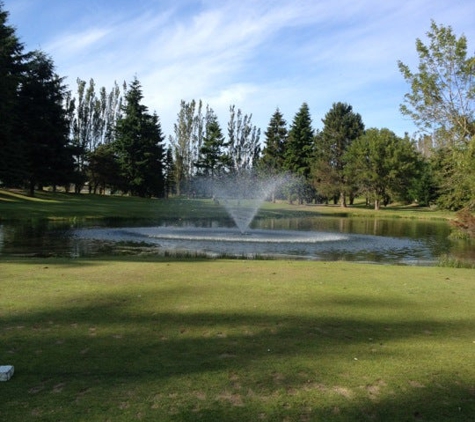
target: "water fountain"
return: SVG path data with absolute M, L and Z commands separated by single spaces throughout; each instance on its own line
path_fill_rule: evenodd
M 197 254 L 211 256 L 223 256 L 254 257 L 258 256 L 303 258 L 310 259 L 347 259 L 366 260 L 378 262 L 383 256 L 399 263 L 402 255 L 405 262 L 425 260 L 428 252 L 424 246 L 411 240 L 378 236 L 343 233 L 336 231 L 302 230 L 258 228 L 251 224 L 262 204 L 276 188 L 289 179 L 281 177 L 258 177 L 248 174 L 241 174 L 208 181 L 201 188 L 209 194 L 213 194 L 215 201 L 225 208 L 234 221 L 235 226 L 231 227 L 215 220 L 207 227 L 199 226 L 193 221 L 176 221 L 152 227 L 131 227 L 77 230 L 78 237 L 120 244 L 127 243 L 145 245 L 163 252 L 179 254 Z
M 212 185 L 213 196 L 227 211 L 234 221 L 241 234 L 246 234 L 249 230 L 250 225 L 265 200 L 279 187 L 285 182 L 289 180 L 289 176 L 278 175 L 271 177 L 261 177 L 248 173 L 242 173 L 230 176 L 225 176 L 207 182 Z

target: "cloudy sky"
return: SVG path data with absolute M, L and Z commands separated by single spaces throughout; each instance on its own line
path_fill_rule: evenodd
M 233 104 L 244 113 L 253 115 L 252 122 L 264 132 L 277 106 L 289 124 L 304 101 L 308 103 L 315 128 L 322 128 L 322 119 L 335 102 L 344 102 L 352 105 L 355 112 L 360 113 L 367 127 L 388 128 L 402 136 L 406 131 L 412 134 L 415 130 L 410 120 L 400 114 L 399 107 L 408 88 L 397 67 L 398 59 L 415 69 L 418 62 L 415 46 L 416 37 L 424 41 L 432 20 L 439 24 L 450 25 L 458 36 L 465 34 L 469 42 L 469 53 L 473 55 L 475 40 L 475 1 L 469 0 L 132 0 L 3 0 L 5 10 L 10 13 L 9 24 L 14 26 L 27 51 L 40 48 L 52 57 L 58 74 L 65 77 L 70 89 L 75 91 L 77 77 L 85 80 L 94 79 L 97 86 L 109 89 L 117 82 L 131 81 L 136 75 L 143 87 L 144 104 L 159 114 L 165 135 L 171 135 L 181 100 L 201 99 L 215 110 L 225 130 L 229 115 L 229 106 Z

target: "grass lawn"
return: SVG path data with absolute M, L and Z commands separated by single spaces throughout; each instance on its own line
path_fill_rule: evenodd
M 391 421 L 473 421 L 475 413 L 475 300 L 474 271 L 466 269 L 381 266 L 333 262 L 217 260 L 151 260 L 125 257 L 120 260 L 14 259 L 0 258 L 0 365 L 15 365 L 15 374 L 9 382 L 0 382 L 0 421 L 10 421 Z
M 222 206 L 215 204 L 211 200 L 199 199 L 173 198 L 166 200 L 150 199 L 124 196 L 82 195 L 45 192 L 36 192 L 34 197 L 29 197 L 22 193 L 0 189 L 0 219 L 18 219 L 47 218 L 51 219 L 72 218 L 139 218 L 146 219 L 181 218 L 226 217 L 227 213 Z M 310 213 L 324 215 L 332 215 L 346 217 L 410 218 L 427 219 L 453 219 L 455 214 L 450 212 L 430 209 L 425 207 L 405 206 L 391 206 L 378 211 L 366 207 L 361 200 L 354 206 L 343 208 L 333 205 L 290 205 L 285 202 L 273 203 L 265 202 L 260 211 L 259 215 L 263 217 L 282 216 L 297 216 Z

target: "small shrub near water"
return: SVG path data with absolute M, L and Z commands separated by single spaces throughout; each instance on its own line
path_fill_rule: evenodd
M 444 255 L 439 258 L 438 265 L 439 267 L 458 268 L 466 268 L 471 269 L 475 268 L 475 266 L 472 264 L 456 258 L 452 257 L 448 255 Z
M 452 226 L 456 227 L 457 231 L 460 234 L 457 236 L 461 236 L 464 238 L 475 238 L 475 217 L 472 213 L 471 207 L 466 207 L 458 212 L 456 215 L 456 219 L 452 222 Z

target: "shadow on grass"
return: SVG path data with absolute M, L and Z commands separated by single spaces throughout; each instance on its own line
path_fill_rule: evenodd
M 125 295 L 73 298 L 67 303 L 41 311 L 32 311 L 4 317 L 0 324 L 2 343 L 0 361 L 15 364 L 15 378 L 0 386 L 1 395 L 0 416 L 7 420 L 19 420 L 37 407 L 51 416 L 42 420 L 84 420 L 83 415 L 97 401 L 114 416 L 123 403 L 129 403 L 115 420 L 131 420 L 126 412 L 146 412 L 147 420 L 296 420 L 385 420 L 469 421 L 475 412 L 475 387 L 469 373 L 470 363 L 464 368 L 438 366 L 430 350 L 443 336 L 457 338 L 473 328 L 473 320 L 454 320 L 448 324 L 435 320 L 404 320 L 404 310 L 414 305 L 407 302 L 371 301 L 363 297 L 343 300 L 324 299 L 314 304 L 323 308 L 310 316 L 295 314 L 220 311 L 212 312 L 193 312 L 185 306 L 175 312 L 166 311 L 168 298 L 176 294 L 175 287 L 171 286 L 159 292 L 140 290 L 145 302 L 144 309 L 137 305 L 138 298 Z M 381 319 L 369 319 L 331 311 L 339 305 L 357 311 L 370 308 L 381 309 Z M 389 305 L 400 310 L 399 318 L 388 318 L 384 311 Z M 196 290 L 180 286 L 179 293 L 193 295 Z M 167 415 L 158 419 L 156 411 L 157 407 Z M 94 412 L 91 420 L 100 419 Z M 62 396 L 63 388 L 70 396 Z

